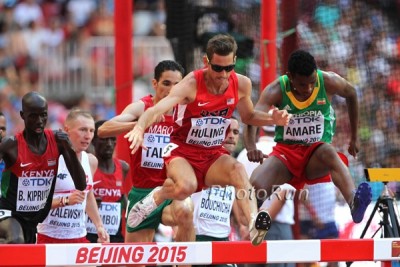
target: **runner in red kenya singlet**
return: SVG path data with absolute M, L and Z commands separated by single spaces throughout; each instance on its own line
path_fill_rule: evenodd
M 126 208 L 127 200 L 123 188 L 125 179 L 129 170 L 129 166 L 127 162 L 123 160 L 114 157 L 116 142 L 116 137 L 100 138 L 98 135 L 98 128 L 104 124 L 105 120 L 100 120 L 95 123 L 95 127 L 94 136 L 92 142 L 95 154 L 98 161 L 98 166 L 93 176 L 93 192 L 99 207 L 99 213 L 104 226 L 110 237 L 110 242 L 113 243 L 124 242 L 123 229 L 124 231 L 123 215 Z M 87 238 L 91 243 L 96 243 L 98 239 L 97 229 L 88 216 L 86 223 Z
M 78 190 L 83 190 L 86 186 L 86 176 L 73 149 L 66 132 L 45 130 L 48 109 L 47 100 L 37 92 L 30 92 L 23 95 L 21 117 L 24 121 L 24 130 L 13 137 L 6 137 L 0 144 L 0 157 L 5 163 L 1 186 L 0 211 L 0 243 L 36 243 L 36 226 L 45 219 L 51 207 L 58 165 L 58 159 L 60 155 L 64 156 L 67 166 L 74 178 L 74 184 Z

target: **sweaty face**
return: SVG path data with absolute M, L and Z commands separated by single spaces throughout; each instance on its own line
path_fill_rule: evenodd
M 233 153 L 234 152 L 238 142 L 239 138 L 240 131 L 239 128 L 239 122 L 235 119 L 231 119 L 231 122 L 229 130 L 226 138 L 224 142 L 224 147 L 231 153 Z
M 157 82 L 157 80 L 153 79 L 153 87 L 155 90 L 156 94 L 156 98 L 159 100 L 167 96 L 169 93 L 172 87 L 180 81 L 182 80 L 182 76 L 181 72 L 177 71 L 167 70 L 162 73 L 160 78 Z
M 309 97 L 312 93 L 317 81 L 317 75 L 315 70 L 310 76 L 302 76 L 298 74 L 292 75 L 290 76 L 290 80 L 293 88 L 296 92 L 298 94 L 305 97 Z
M 68 134 L 74 149 L 77 153 L 87 150 L 93 138 L 94 134 L 95 127 L 95 123 L 93 119 L 81 116 L 78 116 L 76 119 L 71 121 L 66 124 L 65 130 Z

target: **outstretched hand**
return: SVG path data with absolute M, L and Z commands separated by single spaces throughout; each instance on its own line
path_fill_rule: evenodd
M 290 114 L 286 111 L 288 110 L 279 110 L 279 109 L 275 107 L 269 112 L 272 112 L 272 115 L 271 115 L 275 125 L 283 126 L 288 125 L 290 120 L 292 116 L 292 114 Z
M 124 138 L 127 138 L 128 140 L 131 144 L 129 148 L 131 149 L 131 154 L 133 154 L 141 147 L 146 150 L 147 150 L 147 147 L 143 145 L 143 139 L 144 131 L 141 127 L 135 126 L 132 130 L 125 135 Z

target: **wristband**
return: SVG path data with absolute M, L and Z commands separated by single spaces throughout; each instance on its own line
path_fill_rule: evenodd
M 60 207 L 64 207 L 65 206 L 64 201 L 64 197 L 60 197 L 60 199 L 59 203 Z

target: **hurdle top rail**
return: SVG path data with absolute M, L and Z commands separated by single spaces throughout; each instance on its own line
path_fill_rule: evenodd
M 249 241 L 227 242 L 176 242 L 154 243 L 124 243 L 102 244 L 32 244 L 0 245 L 0 266 L 87 266 L 136 264 L 157 265 L 188 265 L 234 263 L 253 263 L 310 262 L 367 261 L 387 261 L 400 260 L 400 238 L 386 238 L 384 239 L 337 239 L 315 240 L 292 240 L 264 241 L 260 246 L 252 246 Z

